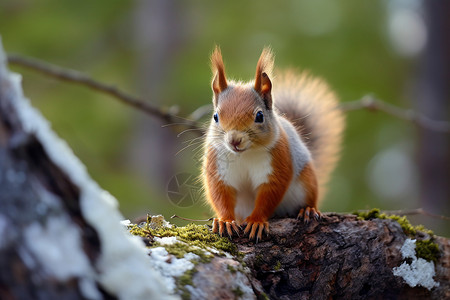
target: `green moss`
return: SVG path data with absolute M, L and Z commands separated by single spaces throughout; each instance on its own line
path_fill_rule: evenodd
M 182 275 L 178 277 L 176 282 L 177 288 L 180 294 L 182 299 L 191 299 L 191 297 L 190 293 L 186 287 L 187 285 L 194 286 L 193 281 L 192 279 L 194 274 L 197 272 L 195 268 L 192 269 L 187 271 Z
M 237 271 L 238 270 L 234 267 L 228 264 L 227 265 L 227 269 L 231 272 L 229 273 L 235 274 Z
M 424 232 L 432 236 L 433 234 L 432 230 L 425 229 L 423 225 L 413 226 L 405 216 L 393 215 L 389 215 L 380 212 L 380 209 L 376 208 L 369 211 L 359 212 L 354 212 L 353 214 L 358 216 L 358 219 L 365 220 L 369 220 L 377 218 L 380 219 L 391 219 L 397 221 L 406 235 L 413 237 L 417 234 L 417 230 L 418 231 Z
M 416 256 L 424 259 L 428 261 L 432 261 L 436 262 L 438 260 L 439 256 L 439 247 L 436 243 L 429 239 L 427 240 L 420 240 L 416 241 Z
M 380 210 L 376 208 L 373 209 L 369 211 L 357 211 L 353 212 L 353 214 L 358 216 L 358 219 L 363 220 L 368 220 L 376 218 L 379 218 L 380 212 Z
M 432 261 L 436 262 L 439 257 L 439 248 L 438 244 L 433 241 L 434 232 L 426 228 L 423 225 L 413 226 L 405 216 L 393 215 L 388 215 L 384 213 L 381 213 L 379 209 L 375 208 L 371 210 L 364 212 L 354 212 L 353 214 L 357 215 L 359 219 L 364 220 L 368 220 L 376 218 L 383 219 L 391 219 L 397 221 L 400 225 L 404 233 L 408 236 L 415 239 L 418 232 L 422 232 L 428 234 L 431 238 L 424 240 L 416 240 L 416 256 L 424 259 L 428 261 Z
M 254 261 L 254 264 L 256 268 L 257 268 L 261 267 L 264 263 L 264 259 L 262 255 L 260 254 L 259 254 L 255 257 Z
M 169 245 L 162 245 L 158 243 L 154 243 L 151 247 L 160 247 L 158 246 L 164 247 L 167 251 L 169 253 L 173 255 L 178 258 L 183 258 L 186 253 L 191 253 L 195 254 L 199 256 L 199 262 L 204 263 L 209 263 L 214 256 L 214 255 L 206 253 L 203 249 L 184 243 L 177 243 Z
M 238 298 L 244 295 L 244 292 L 238 287 L 236 287 L 236 288 L 232 290 L 233 294 Z
M 435 233 L 431 230 L 426 228 L 422 225 L 418 225 L 414 227 L 417 229 L 415 230 L 422 232 L 423 232 L 429 235 L 429 236 L 433 236 L 434 234 Z
M 281 269 L 281 262 L 279 261 L 277 261 L 274 267 L 275 272 L 276 271 L 280 271 Z
M 160 237 L 167 237 L 176 236 L 178 240 L 182 241 L 192 246 L 196 246 L 203 249 L 208 250 L 211 248 L 227 252 L 233 255 L 238 255 L 237 247 L 228 239 L 217 235 L 210 232 L 209 228 L 203 225 L 188 224 L 186 227 L 178 227 L 174 225 L 171 227 L 164 227 L 152 228 L 149 226 L 145 226 L 142 228 L 136 225 L 130 226 L 129 230 L 131 234 L 143 237 L 153 236 Z
M 151 236 L 151 232 L 148 230 L 140 227 L 136 225 L 132 225 L 128 226 L 128 228 L 129 232 L 133 235 L 143 237 L 147 237 Z

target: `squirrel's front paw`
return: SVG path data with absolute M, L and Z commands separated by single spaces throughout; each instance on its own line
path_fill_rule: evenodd
M 315 218 L 313 219 L 319 220 L 322 216 L 321 212 L 318 210 L 316 208 L 307 206 L 308 207 L 302 208 L 301 208 L 297 217 L 297 219 L 299 219 L 303 218 L 304 222 L 307 223 L 310 221 L 310 217 L 311 215 Z
M 249 237 L 250 240 L 254 239 L 256 234 L 256 241 L 260 240 L 262 237 L 262 233 L 264 229 L 268 235 L 269 233 L 269 222 L 266 220 L 257 220 L 250 217 L 249 217 L 244 221 L 247 225 L 244 231 L 244 235 L 250 232 Z
M 231 238 L 233 234 L 233 230 L 235 231 L 238 236 L 239 236 L 239 227 L 234 220 L 223 220 L 219 218 L 214 218 L 213 220 L 212 227 L 212 231 L 215 233 L 219 233 L 220 236 L 223 236 L 225 228 L 227 232 L 230 238 Z

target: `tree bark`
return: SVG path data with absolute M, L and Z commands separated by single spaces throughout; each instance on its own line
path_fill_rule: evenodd
M 9 72 L 6 66 L 6 57 L 0 44 L 0 299 L 123 299 L 172 298 L 155 271 L 146 259 L 144 245 L 139 246 L 120 224 L 121 216 L 112 197 L 91 180 L 84 167 L 73 154 L 65 143 L 56 137 L 45 120 L 22 95 L 19 76 Z
M 306 224 L 296 219 L 277 219 L 270 222 L 270 236 L 261 242 L 255 243 L 243 238 L 236 239 L 239 251 L 245 254 L 244 260 L 251 270 L 252 277 L 260 282 L 265 292 L 273 299 L 418 299 L 448 299 L 450 295 L 450 240 L 438 236 L 436 240 L 442 253 L 436 264 L 436 274 L 434 278 L 440 285 L 430 291 L 422 287 L 409 287 L 401 277 L 394 276 L 393 268 L 402 265 L 401 248 L 407 238 L 398 222 L 384 219 L 358 220 L 356 216 L 329 214 L 321 220 Z

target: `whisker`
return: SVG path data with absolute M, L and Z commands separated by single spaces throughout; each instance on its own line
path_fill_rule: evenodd
M 165 124 L 161 125 L 161 128 L 164 128 L 172 126 L 188 125 L 191 125 L 187 123 L 183 123 L 179 122 L 181 123 L 175 123 Z M 199 128 L 198 130 L 200 130 Z
M 185 133 L 192 131 L 202 131 L 202 129 L 196 128 L 189 128 L 191 129 L 186 129 L 182 131 L 178 134 L 177 133 L 177 138 L 178 138 Z
M 199 142 L 195 143 L 189 144 L 181 149 L 176 153 L 175 152 L 175 156 L 176 156 L 182 152 L 190 147 L 198 145 L 198 143 L 201 143 Z
M 189 143 L 200 139 L 202 140 L 206 137 L 204 136 L 199 136 L 201 137 L 197 137 L 184 141 L 180 142 L 183 144 Z

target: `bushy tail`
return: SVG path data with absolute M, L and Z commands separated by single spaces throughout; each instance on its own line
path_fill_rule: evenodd
M 345 125 L 344 116 L 338 107 L 338 101 L 336 96 L 326 83 L 319 78 L 312 77 L 305 73 L 298 74 L 292 71 L 288 71 L 276 76 L 274 80 L 274 88 L 273 93 L 275 106 L 279 113 L 289 119 L 296 127 L 299 134 L 311 152 L 320 188 L 320 196 L 323 197 L 325 184 L 327 183 L 331 173 L 334 169 L 339 158 L 341 149 L 342 135 Z

